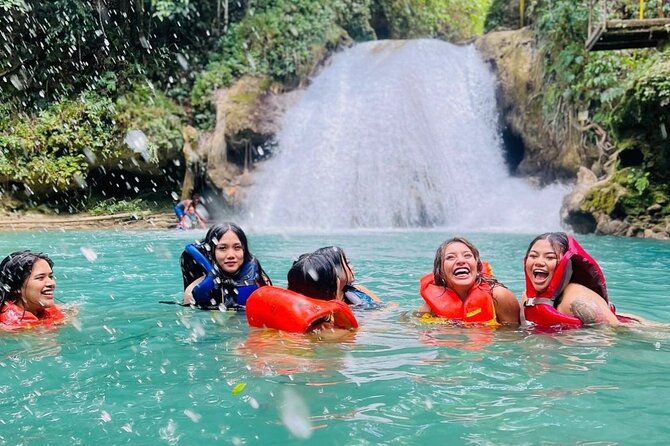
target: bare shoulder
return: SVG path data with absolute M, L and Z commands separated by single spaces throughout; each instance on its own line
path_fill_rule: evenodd
M 492 291 L 496 315 L 499 322 L 505 324 L 520 324 L 520 305 L 515 295 L 508 289 L 501 286 L 496 286 Z
M 563 300 L 570 298 L 574 296 L 579 296 L 583 297 L 596 298 L 600 300 L 604 300 L 601 296 L 592 290 L 580 284 L 576 283 L 569 283 L 566 287 L 563 293 Z
M 585 324 L 605 324 L 618 325 L 618 321 L 616 317 L 610 309 L 606 301 L 598 294 L 586 287 L 575 283 L 570 283 L 564 291 L 562 300 L 557 309 L 561 312 L 572 315 L 578 318 Z

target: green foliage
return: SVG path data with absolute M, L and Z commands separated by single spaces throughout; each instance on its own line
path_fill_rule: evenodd
M 151 8 L 153 11 L 152 16 L 158 18 L 161 22 L 166 20 L 183 19 L 188 18 L 189 14 L 195 12 L 195 6 L 188 1 L 190 0 L 151 0 Z
M 118 98 L 115 105 L 109 98 L 88 91 L 75 100 L 63 100 L 56 102 L 33 118 L 18 116 L 4 125 L 0 132 L 0 179 L 6 181 L 23 182 L 36 192 L 54 191 L 58 192 L 82 186 L 92 160 L 117 159 L 129 155 L 128 149 L 123 142 L 125 131 L 131 129 L 141 129 L 150 140 L 149 149 L 156 158 L 159 149 L 169 150 L 181 146 L 181 111 L 163 95 L 152 90 L 148 84 L 140 83 L 130 92 Z
M 650 183 L 649 182 L 649 172 L 645 172 L 640 175 L 634 176 L 636 175 L 630 175 L 628 179 L 632 186 L 638 193 L 638 195 L 642 195 L 648 187 Z
M 115 113 L 116 122 L 120 130 L 130 130 L 137 129 L 142 131 L 147 136 L 150 159 L 155 162 L 164 157 L 171 150 L 179 149 L 183 142 L 181 134 L 183 111 L 172 102 L 163 94 L 155 90 L 149 82 L 138 82 L 130 92 L 118 98 L 116 102 Z
M 8 124 L 0 134 L 0 176 L 6 180 L 23 182 L 36 191 L 55 190 L 62 190 L 78 186 L 86 175 L 88 168 L 86 156 L 110 155 L 115 133 L 113 107 L 110 100 L 88 92 L 75 101 L 65 100 L 57 102 L 34 118 L 20 116 Z
M 485 16 L 492 0 L 476 0 L 465 2 L 458 0 L 380 0 L 379 3 L 382 10 L 389 21 L 392 38 L 440 37 L 445 39 L 458 41 L 470 38 L 483 32 Z
M 94 216 L 99 215 L 104 215 L 124 213 L 135 213 L 140 214 L 151 210 L 151 206 L 141 199 L 125 200 L 118 200 L 114 198 L 112 198 L 105 200 L 96 202 L 88 211 L 88 213 Z
M 333 2 L 333 6 L 336 12 L 337 17 L 337 21 L 352 39 L 356 41 L 364 41 L 373 40 L 377 37 L 375 31 L 371 25 L 373 9 L 375 6 L 373 0 L 340 0 Z
M 243 20 L 232 25 L 223 40 L 221 52 L 196 79 L 192 95 L 192 103 L 199 108 L 199 113 L 205 113 L 213 91 L 217 88 L 229 85 L 233 79 L 245 74 L 268 75 L 283 82 L 294 83 L 300 78 L 308 74 L 323 54 L 322 49 L 336 44 L 344 35 L 344 31 L 337 23 L 337 9 L 329 2 L 322 2 L 307 0 L 267 0 L 255 2 L 253 9 L 249 10 Z M 335 1 L 334 6 L 341 5 Z

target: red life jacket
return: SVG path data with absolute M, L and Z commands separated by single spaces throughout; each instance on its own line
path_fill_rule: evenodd
M 330 321 L 337 328 L 349 329 L 358 327 L 357 321 L 352 311 L 347 304 L 341 301 L 332 300 L 328 301 L 310 298 L 286 289 L 270 286 L 265 286 L 254 291 L 246 302 L 246 314 L 249 325 L 256 327 L 263 327 L 292 332 L 304 333 L 315 323 L 330 316 Z
M 12 302 L 6 300 L 0 313 L 0 330 L 14 330 L 34 327 L 38 325 L 51 325 L 63 321 L 65 316 L 57 306 L 48 307 L 44 309 L 44 313 L 42 319 L 38 318 L 32 313 L 18 306 Z
M 486 324 L 497 324 L 495 309 L 490 285 L 483 281 L 472 286 L 464 302 L 457 293 L 446 287 L 435 285 L 433 273 L 428 273 L 420 279 L 420 295 L 427 303 L 435 315 L 451 320 L 469 323 Z
M 579 318 L 559 312 L 555 307 L 555 301 L 563 292 L 569 283 L 578 283 L 590 289 L 602 297 L 609 304 L 608 296 L 604 274 L 598 264 L 578 243 L 573 237 L 568 235 L 568 249 L 559 260 L 548 288 L 540 294 L 535 290 L 525 268 L 527 255 L 524 259 L 524 269 L 527 299 L 524 304 L 524 316 L 526 320 L 540 326 L 552 326 L 579 327 L 584 325 Z M 631 319 L 617 316 L 623 323 Z M 615 313 L 614 306 L 610 304 L 611 311 Z

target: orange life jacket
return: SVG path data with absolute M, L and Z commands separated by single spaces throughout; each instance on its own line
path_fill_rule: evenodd
M 266 286 L 257 289 L 249 297 L 246 303 L 246 314 L 249 325 L 256 327 L 264 327 L 291 332 L 304 332 L 321 319 L 331 316 L 329 321 L 337 328 L 349 329 L 358 327 L 357 321 L 352 311 L 347 304 L 341 301 L 331 300 L 327 301 L 310 298 L 286 289 L 270 286 Z
M 450 289 L 442 286 L 435 285 L 433 272 L 422 277 L 420 281 L 420 292 L 421 296 L 427 303 L 435 315 L 451 320 L 471 323 L 496 325 L 497 321 L 493 299 L 491 286 L 485 282 L 481 282 L 472 286 L 465 301 L 461 300 L 457 293 Z
M 44 314 L 42 318 L 38 318 L 32 313 L 7 300 L 4 304 L 0 313 L 0 330 L 13 330 L 33 327 L 39 325 L 51 325 L 63 321 L 65 316 L 58 306 L 48 307 L 44 309 Z

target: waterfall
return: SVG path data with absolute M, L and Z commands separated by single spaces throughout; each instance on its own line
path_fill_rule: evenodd
M 278 138 L 276 156 L 260 165 L 246 197 L 247 225 L 260 228 L 335 229 L 364 228 L 443 227 L 463 230 L 544 231 L 560 228 L 559 209 L 567 188 L 559 185 L 537 190 L 522 179 L 511 177 L 504 160 L 495 99 L 495 77 L 472 46 L 459 46 L 435 40 L 369 42 L 357 45 L 334 56 L 328 66 L 315 78 L 298 103 L 286 112 Z

